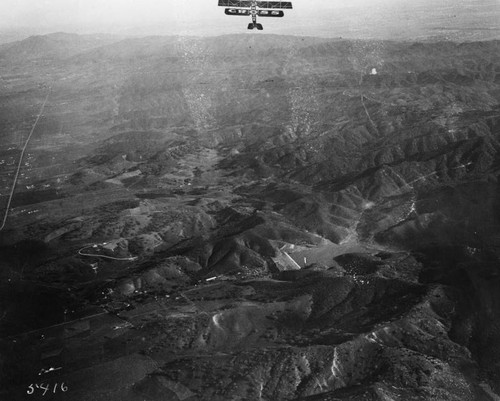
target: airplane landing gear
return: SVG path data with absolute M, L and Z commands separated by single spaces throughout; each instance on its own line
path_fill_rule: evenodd
M 263 30 L 263 28 L 262 24 L 258 23 L 249 23 L 248 25 L 248 29 L 251 30 L 255 29 L 259 30 Z

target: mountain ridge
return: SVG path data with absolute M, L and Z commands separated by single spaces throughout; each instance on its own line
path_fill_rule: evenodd
M 36 368 L 49 362 L 65 369 L 52 374 L 55 381 L 69 383 L 74 401 L 105 397 L 110 400 L 162 399 L 187 400 L 415 399 L 460 400 L 490 399 L 493 392 L 499 393 L 498 340 L 498 296 L 500 173 L 500 42 L 470 43 L 420 43 L 239 35 L 210 38 L 153 37 L 120 41 L 102 46 L 58 35 L 44 39 L 36 55 L 5 49 L 0 114 L 3 124 L 1 194 L 9 187 L 21 140 L 31 128 L 37 107 L 50 89 L 46 110 L 34 132 L 6 230 L 0 233 L 2 276 L 11 298 L 2 303 L 6 324 L 0 346 L 7 369 L 0 374 L 10 385 L 4 392 L 9 399 L 22 399 Z M 17 44 L 29 50 L 40 39 Z M 11 338 L 20 343 L 12 350 Z

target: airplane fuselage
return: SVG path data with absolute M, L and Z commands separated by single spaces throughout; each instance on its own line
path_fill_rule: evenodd
M 248 29 L 252 29 L 256 28 L 260 30 L 264 29 L 263 28 L 261 24 L 257 24 L 257 2 L 258 1 L 254 0 L 251 5 L 251 12 L 252 22 L 251 26 L 249 23 Z

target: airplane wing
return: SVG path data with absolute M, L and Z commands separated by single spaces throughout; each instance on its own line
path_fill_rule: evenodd
M 292 3 L 290 2 L 276 1 L 258 1 L 257 3 L 257 7 L 261 8 L 274 9 L 292 9 Z
M 251 1 L 231 0 L 219 0 L 218 6 L 231 7 L 243 7 L 247 8 L 251 7 Z
M 226 7 L 225 13 L 226 15 L 237 16 L 251 16 L 251 10 L 247 9 L 227 8 Z M 257 16 L 262 17 L 282 17 L 284 16 L 284 12 L 280 10 L 258 10 L 257 12 Z
M 261 8 L 272 9 L 292 9 L 292 2 L 274 1 L 257 1 L 257 7 Z M 229 7 L 235 7 L 248 8 L 252 6 L 252 1 L 244 0 L 219 0 L 218 6 Z

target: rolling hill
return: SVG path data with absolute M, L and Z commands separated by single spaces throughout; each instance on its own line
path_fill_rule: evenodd
M 4 206 L 22 145 L 47 94 L 49 99 L 30 143 L 6 229 L 0 232 L 2 288 L 2 377 L 9 400 L 21 399 L 42 368 L 62 367 L 42 378 L 53 383 L 67 383 L 72 400 L 389 400 L 495 400 L 499 395 L 498 284 L 499 248 L 500 42 L 414 42 L 339 40 L 271 35 L 231 35 L 212 38 L 154 37 L 127 39 L 56 34 L 26 39 L 0 48 L 0 122 L 2 127 L 0 201 Z

